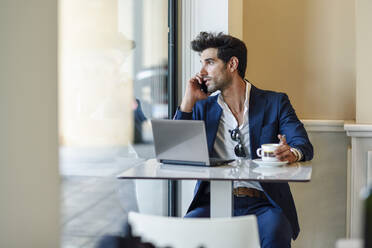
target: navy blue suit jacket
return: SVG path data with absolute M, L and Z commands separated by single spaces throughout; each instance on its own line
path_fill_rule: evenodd
M 269 143 L 278 143 L 277 134 L 286 134 L 287 143 L 292 147 L 299 149 L 303 155 L 302 160 L 311 160 L 313 156 L 313 149 L 303 125 L 298 119 L 292 106 L 286 94 L 263 90 L 259 89 L 252 85 L 250 93 L 249 110 L 250 148 L 252 159 L 257 158 L 256 151 L 262 144 Z M 198 101 L 195 105 L 192 113 L 187 113 L 179 111 L 176 112 L 175 119 L 185 119 L 204 120 L 206 128 L 208 148 L 210 157 L 217 157 L 213 148 L 218 128 L 222 110 L 217 101 L 218 95 L 209 97 L 205 100 Z M 297 238 L 299 231 L 299 227 L 295 205 L 288 183 L 260 183 L 266 195 L 271 203 L 275 206 L 280 207 L 291 224 L 293 232 L 293 239 Z M 201 197 L 206 197 L 206 187 L 209 187 L 209 182 L 205 181 L 198 181 L 195 188 L 195 195 L 188 211 L 192 210 L 199 206 Z

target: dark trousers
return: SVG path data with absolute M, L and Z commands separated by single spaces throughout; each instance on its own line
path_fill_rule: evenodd
M 257 217 L 260 240 L 262 248 L 286 248 L 291 247 L 292 228 L 287 218 L 285 217 L 280 208 L 275 208 L 271 203 L 264 199 L 252 197 L 234 197 L 234 216 L 250 215 L 253 214 Z M 185 218 L 206 217 L 210 217 L 210 207 L 208 201 L 205 201 L 205 204 L 193 210 L 186 214 Z

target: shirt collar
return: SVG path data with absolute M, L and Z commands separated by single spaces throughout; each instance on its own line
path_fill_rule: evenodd
M 249 101 L 251 88 L 251 84 L 248 80 L 244 79 L 244 81 L 246 84 L 246 95 L 244 105 L 246 108 L 247 110 L 249 107 Z M 225 102 L 221 93 L 219 93 L 217 101 L 218 103 L 222 109 L 228 108 L 227 104 Z

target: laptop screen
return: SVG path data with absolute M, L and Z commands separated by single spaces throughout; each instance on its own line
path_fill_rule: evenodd
M 155 119 L 151 120 L 153 132 L 155 152 L 158 161 L 173 161 L 174 164 L 178 162 L 183 164 L 194 163 L 197 165 L 209 165 L 209 156 L 204 121 L 190 120 L 164 120 Z

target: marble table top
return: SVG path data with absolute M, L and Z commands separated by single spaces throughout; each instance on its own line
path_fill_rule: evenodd
M 288 164 L 278 167 L 267 167 L 259 166 L 250 160 L 235 161 L 227 165 L 216 167 L 187 166 L 185 165 L 172 165 L 159 163 L 156 159 L 150 159 L 125 171 L 116 177 L 119 179 L 158 179 L 181 180 L 225 180 L 229 181 L 240 180 L 267 182 L 307 182 L 311 180 L 312 168 L 311 162 L 301 162 Z

